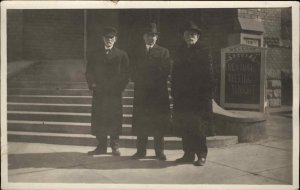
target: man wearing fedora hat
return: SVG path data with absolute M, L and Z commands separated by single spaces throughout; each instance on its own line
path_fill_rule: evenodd
M 121 94 L 128 82 L 129 76 L 129 60 L 126 52 L 115 47 L 114 45 L 117 39 L 117 30 L 112 27 L 104 27 L 102 35 L 102 42 L 100 47 L 95 49 L 89 55 L 86 70 L 86 78 L 88 83 L 89 89 L 93 91 L 91 127 L 92 135 L 96 136 L 98 143 L 98 145 L 95 150 L 88 152 L 89 155 L 98 155 L 107 153 L 107 136 L 110 135 L 110 145 L 112 149 L 112 154 L 115 156 L 120 156 L 119 145 L 119 134 L 121 133 L 122 125 L 122 96 Z
M 193 163 L 197 166 L 201 166 L 205 164 L 207 153 L 206 136 L 205 132 L 210 123 L 212 110 L 212 91 L 213 91 L 210 53 L 209 48 L 202 44 L 200 40 L 201 34 L 200 28 L 193 22 L 189 20 L 183 28 L 183 36 L 184 42 L 178 49 L 174 62 L 174 66 L 172 72 L 172 89 L 171 93 L 174 99 L 173 114 L 173 130 L 176 135 L 182 138 L 183 149 L 184 153 L 183 157 L 176 160 L 177 163 Z M 197 155 L 198 160 L 194 162 L 195 156 Z
M 135 84 L 134 90 L 133 119 L 133 133 L 138 136 L 136 144 L 137 148 L 137 152 L 131 157 L 134 159 L 142 158 L 146 156 L 146 149 L 148 138 L 148 136 L 154 136 L 154 145 L 156 158 L 160 160 L 166 160 L 166 157 L 164 153 L 164 142 L 163 138 L 169 126 L 170 118 L 170 110 L 167 83 L 170 68 L 169 61 L 169 52 L 167 49 L 156 44 L 159 32 L 155 23 L 149 23 L 143 32 L 143 41 L 142 45 L 137 47 L 132 59 L 132 79 Z

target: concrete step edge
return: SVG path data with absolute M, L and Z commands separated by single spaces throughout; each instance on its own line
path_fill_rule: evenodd
M 73 104 L 74 105 L 43 105 L 17 104 L 8 104 L 7 110 L 10 111 L 31 111 L 50 112 L 65 112 L 84 113 L 91 113 L 92 111 L 92 105 L 84 105 L 84 104 L 77 106 Z M 133 105 L 122 105 L 122 113 L 125 114 L 132 114 L 133 112 Z
M 7 111 L 7 114 L 20 114 L 37 115 L 54 115 L 71 116 L 91 116 L 91 113 L 84 113 L 68 112 L 53 112 L 31 111 Z M 123 117 L 130 117 L 131 119 L 132 115 L 133 114 L 123 114 Z
M 91 108 L 92 106 L 92 105 L 91 101 L 82 101 L 84 102 L 78 101 L 70 101 L 62 103 L 59 103 L 62 101 L 36 101 L 38 100 L 32 101 L 24 101 L 23 99 L 19 99 L 23 101 L 13 100 L 9 100 L 7 103 L 8 106 L 14 107 L 13 110 L 18 110 L 18 106 L 23 108 L 24 110 L 24 107 L 28 106 L 35 107 L 45 107 L 43 108 L 50 107 L 55 108 L 56 106 L 59 110 L 62 107 L 75 107 L 79 108 L 82 107 L 83 109 L 86 108 Z M 134 99 L 123 99 L 122 103 L 122 107 L 125 108 L 133 108 L 133 104 L 132 100 Z M 170 108 L 172 108 L 174 104 L 170 104 Z M 20 111 L 23 109 L 19 107 Z
M 7 101 L 7 105 L 11 105 L 28 106 L 47 106 L 64 107 L 76 106 L 79 107 L 91 107 L 91 104 L 70 104 L 62 103 L 64 104 L 60 103 L 44 103 L 28 102 L 13 102 L 9 101 L 8 103 Z
M 23 97 L 32 98 L 92 98 L 92 96 L 86 96 L 80 95 L 82 96 L 77 96 L 61 95 L 10 95 L 9 93 L 8 97 L 16 97 L 25 98 Z M 132 99 L 135 97 L 131 96 L 133 97 L 127 96 L 122 96 L 123 99 Z
M 8 120 L 7 123 L 10 124 L 25 124 L 42 125 L 58 125 L 65 126 L 63 125 L 74 126 L 89 126 L 92 124 L 90 123 L 74 122 L 64 122 L 48 121 L 36 121 L 20 120 Z M 131 127 L 131 124 L 122 124 L 122 127 Z

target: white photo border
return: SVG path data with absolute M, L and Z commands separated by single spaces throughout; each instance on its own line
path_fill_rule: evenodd
M 234 1 L 176 1 L 121 1 L 117 2 L 109 1 L 2 1 L 1 4 L 1 185 L 3 189 L 100 189 L 128 189 L 132 190 L 149 189 L 170 189 L 174 190 L 179 189 L 212 189 L 216 190 L 257 189 L 271 190 L 294 189 L 299 189 L 299 3 L 295 1 Z M 182 8 L 283 8 L 285 7 L 292 7 L 292 43 L 293 93 L 293 185 L 209 185 L 205 184 L 193 185 L 183 185 L 175 184 L 171 185 L 153 184 L 149 185 L 135 184 L 91 184 L 57 183 L 8 183 L 7 136 L 7 61 L 7 35 L 6 14 L 8 9 L 134 9 L 147 8 L 151 9 L 158 8 L 163 9 Z

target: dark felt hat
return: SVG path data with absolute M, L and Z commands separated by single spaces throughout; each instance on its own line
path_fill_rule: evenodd
M 198 33 L 200 36 L 201 34 L 201 30 L 198 26 L 194 21 L 187 21 L 184 26 L 183 29 L 183 31 L 194 31 Z
M 158 31 L 156 23 L 149 23 L 149 24 L 145 26 L 144 31 L 144 33 L 146 33 L 159 34 L 159 31 Z
M 102 34 L 103 36 L 112 37 L 117 36 L 117 30 L 115 28 L 111 27 L 104 27 L 103 30 Z

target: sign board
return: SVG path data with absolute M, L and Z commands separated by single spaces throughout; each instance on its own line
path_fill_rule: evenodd
M 253 38 L 249 38 L 245 37 L 243 39 L 246 45 L 254 46 L 258 47 L 262 46 L 261 45 L 260 39 Z
M 221 50 L 221 100 L 220 102 L 222 107 L 226 108 L 247 109 L 256 109 L 264 112 L 265 92 L 265 82 L 266 84 L 265 75 L 265 68 L 266 64 L 265 57 L 265 49 L 263 48 L 245 45 L 236 45 L 225 48 Z

